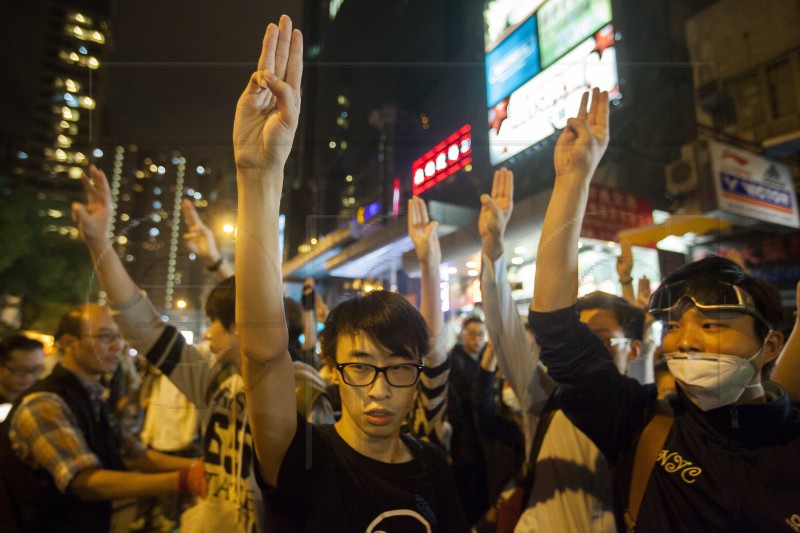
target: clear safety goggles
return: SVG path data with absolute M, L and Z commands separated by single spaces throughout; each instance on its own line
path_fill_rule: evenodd
M 729 311 L 749 314 L 772 328 L 772 325 L 758 310 L 752 296 L 741 287 L 720 281 L 716 283 L 700 287 L 689 283 L 685 279 L 673 283 L 663 284 L 652 294 L 649 313 L 659 320 L 664 320 L 674 313 L 680 314 L 686 306 L 693 305 L 702 312 L 715 311 Z

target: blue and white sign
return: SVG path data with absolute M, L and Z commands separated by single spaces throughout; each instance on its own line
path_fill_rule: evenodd
M 534 14 L 524 22 L 505 39 L 486 55 L 487 100 L 489 108 L 493 106 L 540 72 L 536 18 Z
M 718 210 L 760 221 L 796 228 L 800 228 L 797 201 L 791 174 L 788 167 L 748 151 L 718 142 L 709 142 L 709 148 L 712 165 L 713 179 L 716 192 Z

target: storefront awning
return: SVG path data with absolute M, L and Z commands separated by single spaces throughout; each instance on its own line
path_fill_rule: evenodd
M 619 232 L 619 240 L 628 239 L 633 245 L 647 247 L 654 246 L 660 241 L 669 236 L 681 236 L 691 233 L 700 235 L 712 232 L 719 232 L 730 229 L 733 224 L 729 221 L 719 218 L 703 215 L 671 215 L 665 222 L 649 226 L 626 229 Z

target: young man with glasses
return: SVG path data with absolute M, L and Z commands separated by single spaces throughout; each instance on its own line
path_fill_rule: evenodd
M 606 346 L 579 318 L 576 310 L 577 244 L 588 197 L 589 183 L 608 143 L 608 96 L 595 90 L 588 111 L 586 94 L 577 117 L 569 120 L 555 147 L 556 178 L 539 245 L 534 294 L 529 320 L 541 349 L 541 357 L 553 379 L 564 385 L 559 407 L 595 443 L 615 469 L 615 507 L 618 529 L 649 531 L 794 531 L 800 509 L 800 412 L 777 385 L 761 380 L 761 368 L 777 357 L 784 337 L 776 330 L 782 320 L 778 293 L 766 283 L 745 273 L 734 262 L 712 257 L 686 266 L 666 278 L 651 299 L 651 313 L 664 324 L 662 347 L 678 391 L 670 403 L 671 413 L 663 413 L 653 385 L 642 385 L 620 374 L 606 355 Z M 640 459 L 634 478 L 633 466 L 640 440 L 650 459 Z M 631 490 L 633 479 L 641 480 L 641 492 Z M 634 492 L 642 497 L 637 513 Z
M 420 369 L 430 352 L 433 367 L 440 367 L 446 355 L 442 345 L 443 319 L 439 296 L 439 264 L 441 257 L 435 223 L 430 221 L 420 198 L 409 201 L 409 233 L 421 263 L 422 315 L 399 294 L 379 290 L 341 304 L 332 311 L 322 336 L 323 355 L 335 361 L 343 413 L 336 425 L 315 427 L 298 417 L 283 308 L 278 225 L 284 166 L 290 151 L 298 121 L 303 51 L 302 36 L 284 15 L 278 25 L 268 25 L 257 69 L 238 101 L 234 129 L 234 149 L 239 197 L 238 232 L 236 245 L 237 311 L 249 415 L 262 484 L 273 511 L 289 522 L 289 531 L 468 531 L 443 454 L 431 445 L 401 434 L 402 425 L 413 405 Z

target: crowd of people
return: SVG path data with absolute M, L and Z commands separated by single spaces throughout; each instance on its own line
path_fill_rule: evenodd
M 209 323 L 204 342 L 190 344 L 177 328 L 166 322 L 126 270 L 108 237 L 113 214 L 111 192 L 104 172 L 91 165 L 82 180 L 87 200 L 73 205 L 73 215 L 108 304 L 85 303 L 65 314 L 55 335 L 59 354 L 45 358 L 42 344 L 19 333 L 0 342 L 0 402 L 10 405 L 0 429 L 0 528 L 4 531 L 165 531 L 208 532 L 335 531 L 393 532 L 800 531 L 800 332 L 797 327 L 784 339 L 781 301 L 775 288 L 726 258 L 710 257 L 686 265 L 663 279 L 651 296 L 648 279 L 634 293 L 630 247 L 626 243 L 617 265 L 623 296 L 594 292 L 578 298 L 577 248 L 591 180 L 609 142 L 608 95 L 596 89 L 586 94 L 554 146 L 555 183 L 539 241 L 530 315 L 521 318 L 511 294 L 504 249 L 505 229 L 513 211 L 514 175 L 504 168 L 495 172 L 491 192 L 482 195 L 478 225 L 482 246 L 482 314 L 464 318 L 456 346 L 447 346 L 440 290 L 441 248 L 423 199 L 408 200 L 408 232 L 420 264 L 420 309 L 395 292 L 379 290 L 339 302 L 328 312 L 311 279 L 305 282 L 301 302 L 285 298 L 280 263 L 278 222 L 284 167 L 291 150 L 301 105 L 303 40 L 287 16 L 267 27 L 256 69 L 237 103 L 233 137 L 239 199 L 235 270 L 227 263 L 190 200 L 183 203 L 187 246 L 217 279 L 203 307 Z M 628 376 L 630 363 L 645 360 L 649 370 L 637 379 Z M 646 333 L 653 320 L 663 323 L 663 336 L 656 344 Z M 139 353 L 138 369 L 131 364 L 127 346 Z M 317 320 L 325 325 L 317 339 Z

